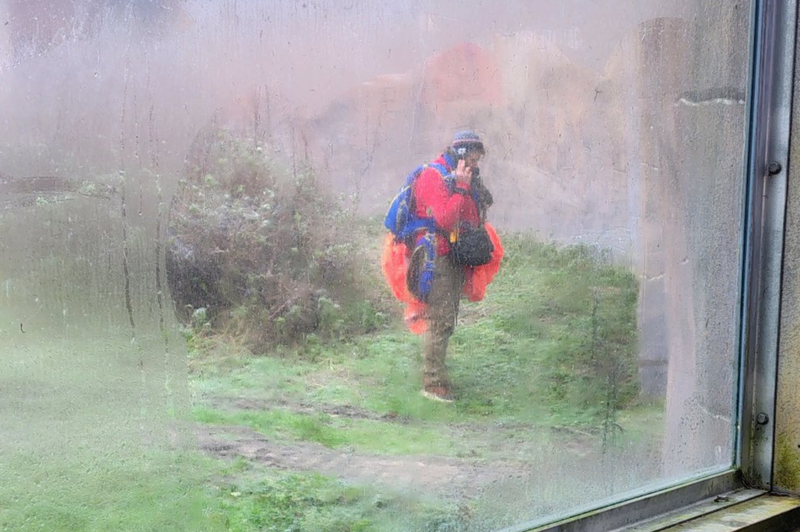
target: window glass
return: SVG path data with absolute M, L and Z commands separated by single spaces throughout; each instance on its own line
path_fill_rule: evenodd
M 0 0 L 0 456 L 0 525 L 11 530 L 497 530 L 555 518 L 734 466 L 744 167 L 750 4 L 724 1 L 439 1 L 370 2 L 218 0 L 212 1 Z M 427 162 L 410 184 L 410 210 L 423 224 L 406 238 L 393 238 L 383 219 L 409 174 Z M 469 229 L 488 228 L 489 264 L 466 266 L 455 263 L 481 247 Z

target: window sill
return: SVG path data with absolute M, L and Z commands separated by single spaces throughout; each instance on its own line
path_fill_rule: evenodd
M 728 532 L 800 532 L 800 498 L 781 496 L 761 490 L 742 487 L 741 477 L 738 471 L 730 470 L 648 495 L 644 495 L 625 502 L 588 511 L 580 515 L 550 524 L 529 523 L 503 530 L 503 532 L 674 532 L 699 531 Z
M 800 532 L 800 498 L 788 497 L 770 494 L 757 490 L 741 490 L 698 503 L 696 507 L 679 510 L 647 522 L 619 529 L 619 532 L 685 532 L 689 531 L 728 532 Z M 738 501 L 719 509 L 719 502 L 726 499 Z

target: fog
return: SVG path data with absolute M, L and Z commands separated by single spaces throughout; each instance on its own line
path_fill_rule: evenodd
M 19 382 L 61 380 L 58 370 L 41 371 L 42 361 L 84 352 L 84 343 L 105 345 L 123 365 L 113 377 L 133 418 L 148 421 L 147 441 L 195 441 L 188 423 L 175 430 L 173 415 L 187 417 L 193 400 L 164 264 L 170 208 L 188 169 L 222 130 L 264 147 L 266 158 L 292 175 L 310 171 L 349 213 L 377 222 L 408 171 L 439 154 L 459 129 L 476 128 L 489 148 L 480 172 L 495 197 L 490 221 L 504 234 L 520 233 L 560 246 L 583 244 L 602 260 L 633 273 L 637 280 L 638 368 L 642 399 L 664 407 L 664 437 L 657 449 L 640 449 L 643 463 L 621 474 L 620 491 L 730 467 L 734 449 L 737 342 L 748 60 L 749 6 L 742 2 L 537 0 L 408 2 L 103 0 L 0 0 L 0 223 L 3 233 L 0 281 L 6 289 L 0 311 L 8 367 L 20 372 Z M 24 441 L 44 440 L 48 429 L 24 427 L 25 406 L 9 413 Z M 575 474 L 595 458 L 582 456 L 587 462 L 554 466 L 552 474 Z M 105 437 L 125 439 L 131 427 L 110 425 Z M 64 377 L 65 389 L 82 380 L 80 369 Z M 57 407 L 44 402 L 33 410 L 50 413 Z M 101 375 L 87 380 L 109 392 Z M 27 398 L 26 384 L 12 388 Z M 94 368 L 92 357 L 76 367 Z M 592 475 L 608 474 L 601 463 Z

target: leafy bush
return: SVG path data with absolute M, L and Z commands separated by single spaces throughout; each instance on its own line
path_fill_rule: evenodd
M 332 200 L 310 171 L 304 170 L 291 174 L 278 168 L 266 155 L 265 147 L 221 130 L 215 130 L 200 137 L 171 206 L 167 255 L 167 270 L 170 287 L 181 318 L 188 323 L 201 307 L 214 333 L 228 333 L 243 340 L 258 352 L 275 345 L 297 342 L 309 333 L 336 336 L 369 331 L 381 324 L 381 314 L 376 308 L 368 288 L 375 285 L 357 277 L 359 263 L 365 260 L 354 235 L 361 231 L 350 215 Z

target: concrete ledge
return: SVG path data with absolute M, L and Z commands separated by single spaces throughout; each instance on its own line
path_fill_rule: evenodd
M 764 494 L 755 490 L 742 490 L 731 494 L 717 497 L 713 500 L 699 504 L 692 508 L 674 512 L 648 522 L 619 529 L 619 532 L 784 532 L 800 532 L 800 498 Z M 735 500 L 741 501 L 719 508 L 719 502 L 731 502 Z

